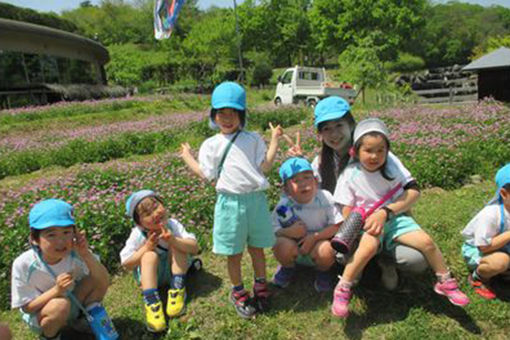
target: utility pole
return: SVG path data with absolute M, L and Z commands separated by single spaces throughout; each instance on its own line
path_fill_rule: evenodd
M 242 83 L 244 80 L 244 72 L 242 60 L 241 42 L 241 38 L 239 32 L 239 26 L 237 12 L 237 7 L 236 0 L 233 0 L 234 7 L 235 23 L 236 36 L 237 40 L 238 48 L 238 58 L 240 71 L 239 80 Z

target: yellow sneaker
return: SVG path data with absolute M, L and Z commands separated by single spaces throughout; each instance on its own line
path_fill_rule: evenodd
M 163 306 L 161 301 L 149 305 L 145 304 L 146 322 L 147 330 L 155 333 L 164 331 L 166 328 L 166 322 L 165 317 L 163 311 Z
M 168 289 L 168 299 L 167 303 L 166 314 L 170 317 L 175 317 L 183 314 L 185 305 L 186 295 L 185 288 L 180 289 Z

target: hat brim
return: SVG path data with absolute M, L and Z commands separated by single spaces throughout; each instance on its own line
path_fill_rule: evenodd
M 69 219 L 65 219 L 63 220 L 59 220 L 49 221 L 43 224 L 35 226 L 30 226 L 31 229 L 41 230 L 46 229 L 52 227 L 68 227 L 73 226 L 75 225 L 75 221 Z
M 227 102 L 223 102 L 215 103 L 213 107 L 211 108 L 218 110 L 218 109 L 227 108 L 232 108 L 237 110 L 244 111 L 245 109 L 243 106 L 238 103 L 234 102 L 226 101 Z
M 325 114 L 326 115 L 321 116 L 321 118 L 316 120 L 314 123 L 315 127 L 318 127 L 319 124 L 323 122 L 335 120 L 339 119 L 345 116 L 349 111 L 338 112 L 337 110 L 337 112 L 333 112 Z

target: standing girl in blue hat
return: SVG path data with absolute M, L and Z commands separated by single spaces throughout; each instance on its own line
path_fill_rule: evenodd
M 56 199 L 48 199 L 35 204 L 29 214 L 30 238 L 32 247 L 16 258 L 12 267 L 11 302 L 12 308 L 20 308 L 23 320 L 29 325 L 32 330 L 40 335 L 41 339 L 60 339 L 60 330 L 67 325 L 75 325 L 80 313 L 79 306 L 68 295 L 72 293 L 90 314 L 105 312 L 100 304 L 106 293 L 109 283 L 109 275 L 106 269 L 90 251 L 84 233 L 76 230 L 72 206 L 64 201 Z
M 333 194 L 339 177 L 343 172 L 351 160 L 350 151 L 353 145 L 353 135 L 356 124 L 351 112 L 351 108 L 348 102 L 339 96 L 332 96 L 321 100 L 314 109 L 314 123 L 319 139 L 322 143 L 320 153 L 313 159 L 312 166 L 320 181 L 320 186 Z M 415 274 L 424 272 L 428 266 L 427 262 L 422 253 L 413 248 L 398 243 L 394 249 L 384 251 L 377 261 L 382 271 L 382 284 L 391 291 L 397 287 L 398 279 L 397 269 L 401 271 Z M 415 182 L 410 173 L 396 156 L 390 151 L 388 155 L 388 163 L 398 168 L 400 172 L 405 174 L 407 185 L 411 185 Z M 292 155 L 299 155 L 303 153 L 298 140 L 288 152 Z M 342 257 L 342 261 L 347 260 Z
M 497 172 L 495 179 L 497 187 L 497 191 L 495 196 L 468 224 L 462 232 L 465 241 L 462 247 L 462 254 L 469 268 L 472 272 L 468 278 L 471 285 L 477 294 L 486 299 L 494 299 L 496 295 L 491 288 L 490 283 L 491 279 L 501 274 L 510 272 L 510 162 Z
M 213 234 L 213 253 L 227 256 L 228 273 L 232 286 L 230 298 L 239 316 L 243 318 L 251 318 L 259 311 L 264 311 L 267 307 L 268 290 L 266 280 L 266 267 L 264 249 L 272 247 L 275 241 L 265 191 L 270 186 L 264 174 L 270 171 L 278 148 L 278 141 L 284 132 L 280 126 L 273 127 L 270 123 L 271 139 L 268 149 L 259 134 L 245 130 L 246 120 L 246 92 L 239 84 L 232 82 L 224 82 L 215 88 L 212 95 L 212 108 L 210 114 L 210 121 L 212 126 L 219 129 L 219 133 L 203 142 L 199 151 L 198 163 L 193 156 L 188 143 L 183 144 L 181 156 L 185 162 L 195 174 L 213 183 L 218 194 L 215 208 Z M 255 275 L 254 290 L 254 300 L 244 287 L 241 272 L 241 259 L 246 246 L 251 257 Z

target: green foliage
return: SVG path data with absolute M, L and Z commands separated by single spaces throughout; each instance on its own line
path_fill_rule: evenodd
M 75 33 L 79 33 L 78 27 L 74 24 L 72 20 L 68 20 L 64 18 L 60 18 L 56 13 L 40 13 L 31 9 L 18 7 L 2 2 L 0 5 L 0 18 L 10 19 L 11 20 L 22 21 L 53 28 Z
M 265 53 L 250 52 L 245 55 L 251 64 L 248 68 L 247 77 L 248 83 L 252 86 L 256 86 L 265 85 L 269 84 L 269 81 L 272 76 L 273 72 L 269 56 Z
M 425 68 L 425 62 L 421 57 L 412 55 L 408 53 L 404 53 L 400 52 L 398 56 L 397 60 L 385 63 L 385 68 L 391 72 L 410 72 L 422 70 Z
M 342 71 L 342 75 L 344 79 L 355 84 L 359 84 L 362 89 L 367 87 L 378 88 L 386 81 L 386 72 L 383 64 L 378 55 L 378 48 L 373 44 L 373 40 L 370 36 L 357 40 L 357 45 L 351 45 L 341 53 L 338 59 L 339 67 Z
M 470 58 L 471 60 L 475 60 L 501 47 L 510 48 L 510 34 L 503 36 L 490 37 L 487 41 L 485 41 L 480 45 L 474 48 L 473 54 Z

